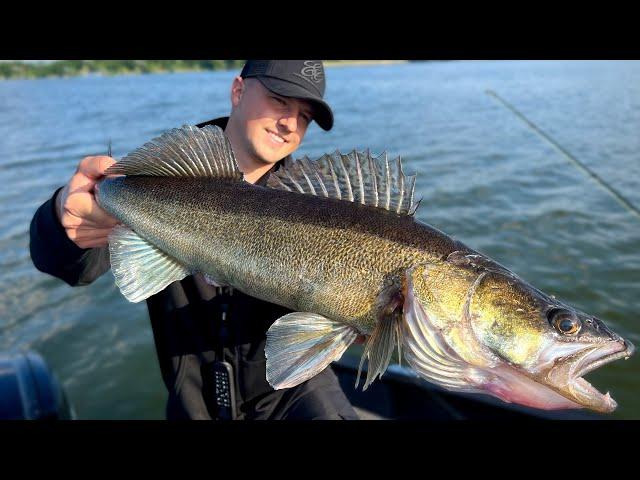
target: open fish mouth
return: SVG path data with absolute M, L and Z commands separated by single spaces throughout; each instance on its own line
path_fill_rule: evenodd
M 598 368 L 621 358 L 629 358 L 636 348 L 628 341 L 618 337 L 616 340 L 596 345 L 570 345 L 556 346 L 547 352 L 547 359 L 556 352 L 555 358 L 551 361 L 555 364 L 546 374 L 542 383 L 546 385 L 564 397 L 568 403 L 560 408 L 589 408 L 598 412 L 609 413 L 615 410 L 618 405 L 608 392 L 602 393 L 582 377 Z M 558 355 L 558 350 L 564 350 L 564 355 Z M 569 352 L 572 348 L 574 352 Z
M 546 359 L 556 365 L 544 372 L 544 368 L 533 371 L 527 371 L 508 364 L 500 364 L 491 369 L 491 380 L 482 386 L 487 392 L 507 402 L 514 402 L 527 406 L 547 410 L 587 408 L 602 413 L 611 413 L 618 405 L 608 392 L 603 394 L 590 384 L 583 376 L 604 365 L 619 359 L 631 357 L 635 349 L 630 342 L 620 339 L 595 346 L 575 345 L 558 345 L 546 352 Z M 555 349 L 556 355 L 552 360 L 549 356 Z M 559 349 L 565 355 L 557 355 Z M 572 348 L 574 352 L 568 353 Z
M 566 395 L 581 406 L 608 413 L 616 409 L 617 404 L 607 391 L 604 395 L 583 378 L 587 374 L 604 365 L 623 358 L 629 358 L 633 353 L 635 349 L 634 345 L 627 341 L 621 339 L 621 341 L 610 342 L 577 355 L 576 360 L 570 362 L 570 368 L 568 372 L 568 392 L 560 392 Z

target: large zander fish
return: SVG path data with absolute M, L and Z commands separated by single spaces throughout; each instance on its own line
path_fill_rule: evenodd
M 404 176 L 400 162 L 364 153 L 326 155 L 314 162 L 306 158 L 289 162 L 270 176 L 267 188 L 244 182 L 225 134 L 218 127 L 185 127 L 167 132 L 136 150 L 108 169 L 110 176 L 100 183 L 96 196 L 100 205 L 121 222 L 109 238 L 112 270 L 121 292 L 132 302 L 140 301 L 191 274 L 203 274 L 214 284 L 229 285 L 255 297 L 295 310 L 277 320 L 266 333 L 267 380 L 276 389 L 294 386 L 316 375 L 339 357 L 359 335 L 367 336 L 362 359 L 369 361 L 364 388 L 385 372 L 395 348 L 418 375 L 448 390 L 486 393 L 507 401 L 543 409 L 588 408 L 602 412 L 614 411 L 616 404 L 609 394 L 603 395 L 581 377 L 610 361 L 629 357 L 635 348 L 597 319 L 543 293 L 497 263 L 434 228 L 415 220 L 414 176 Z

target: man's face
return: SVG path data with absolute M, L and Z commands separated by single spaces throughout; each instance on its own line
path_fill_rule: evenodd
M 237 146 L 245 149 L 248 154 L 258 161 L 271 164 L 277 162 L 297 149 L 301 142 L 312 119 L 312 106 L 308 101 L 278 95 L 265 88 L 258 80 L 253 78 L 245 79 L 239 77 L 234 80 L 231 93 L 233 109 L 232 114 L 234 122 L 240 131 L 238 140 L 243 144 Z

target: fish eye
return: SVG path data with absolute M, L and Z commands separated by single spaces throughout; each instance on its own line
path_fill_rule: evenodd
M 550 322 L 557 331 L 565 335 L 574 335 L 580 331 L 581 327 L 581 323 L 579 319 L 575 317 L 572 313 L 565 310 L 557 309 L 552 309 L 547 315 Z

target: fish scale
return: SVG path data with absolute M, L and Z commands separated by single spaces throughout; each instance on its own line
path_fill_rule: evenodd
M 396 276 L 415 263 L 432 262 L 453 252 L 459 245 L 436 230 L 409 217 L 357 204 L 210 178 L 188 178 L 135 176 L 114 178 L 103 181 L 99 189 L 101 206 L 125 224 L 136 225 L 136 233 L 181 262 L 237 288 L 250 295 L 299 311 L 312 311 L 349 324 L 369 333 L 374 328 L 376 320 L 375 301 L 388 276 Z
M 543 409 L 586 408 L 608 413 L 617 407 L 610 394 L 602 395 L 579 375 L 614 360 L 631 356 L 634 346 L 609 330 L 601 321 L 545 294 L 497 263 L 412 216 L 420 202 L 413 199 L 415 176 L 405 176 L 400 159 L 390 162 L 384 154 L 374 159 L 368 151 L 326 155 L 317 160 L 285 161 L 284 166 L 271 175 L 265 188 L 244 182 L 227 138 L 218 127 L 182 127 L 165 133 L 123 158 L 106 172 L 121 175 L 101 181 L 96 198 L 102 207 L 121 222 L 108 239 L 111 263 L 117 286 L 130 301 L 141 301 L 190 274 L 201 273 L 218 285 L 229 285 L 249 295 L 294 310 L 275 321 L 268 330 L 265 351 L 268 381 L 275 389 L 292 387 L 314 376 L 343 354 L 359 334 L 367 336 L 360 368 L 368 361 L 364 390 L 386 371 L 394 348 L 403 349 L 408 363 L 418 375 L 448 390 L 489 394 L 506 401 Z

